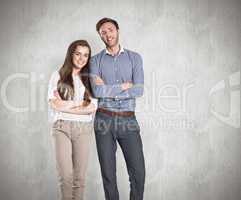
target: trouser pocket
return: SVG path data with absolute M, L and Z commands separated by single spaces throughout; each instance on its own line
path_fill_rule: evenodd
M 70 138 L 70 131 L 71 133 L 70 126 L 70 121 L 64 120 L 58 120 L 53 124 L 52 129 L 53 136 L 57 134 L 63 133 Z

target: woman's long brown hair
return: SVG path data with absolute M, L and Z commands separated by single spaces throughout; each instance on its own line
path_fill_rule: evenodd
M 81 70 L 79 74 L 80 78 L 82 82 L 85 87 L 84 100 L 84 105 L 87 106 L 91 101 L 90 96 L 91 98 L 92 94 L 89 77 L 89 62 L 91 55 L 91 50 L 90 46 L 87 41 L 83 40 L 79 40 L 72 42 L 68 48 L 64 63 L 62 67 L 61 67 L 59 71 L 60 79 L 58 82 L 57 87 L 58 92 L 62 100 L 73 100 L 74 94 L 74 87 L 72 75 L 73 68 L 75 67 L 72 61 L 73 54 L 77 47 L 78 46 L 83 46 L 88 48 L 89 50 L 89 56 L 86 64 Z

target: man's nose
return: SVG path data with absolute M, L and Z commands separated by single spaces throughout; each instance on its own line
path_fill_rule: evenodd
M 110 38 L 111 34 L 109 33 L 106 34 L 107 39 Z

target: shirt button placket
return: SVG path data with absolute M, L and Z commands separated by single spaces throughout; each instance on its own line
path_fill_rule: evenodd
M 118 75 L 117 62 L 116 63 L 117 59 L 117 56 L 115 56 L 114 59 L 114 68 L 116 80 L 117 83 L 119 83 Z

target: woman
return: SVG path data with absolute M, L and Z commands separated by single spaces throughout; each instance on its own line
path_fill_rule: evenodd
M 96 109 L 96 103 L 91 98 L 91 88 L 90 88 L 88 72 L 89 60 L 91 56 L 91 49 L 86 40 L 76 40 L 69 46 L 63 66 L 57 71 L 52 74 L 49 84 L 48 93 L 48 99 L 54 123 L 52 129 L 53 134 L 59 180 L 62 196 L 62 200 L 82 200 L 84 191 L 85 181 L 90 141 L 90 136 L 92 128 L 92 116 Z

